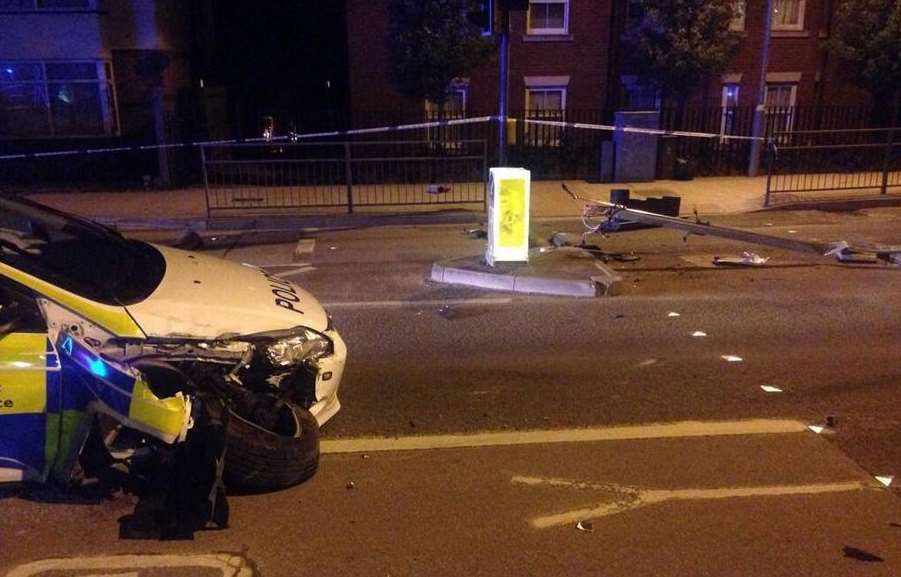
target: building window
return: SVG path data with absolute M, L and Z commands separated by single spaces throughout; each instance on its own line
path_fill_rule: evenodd
M 95 10 L 97 7 L 97 0 L 0 0 L 0 12 L 5 11 L 74 11 Z
M 797 84 L 791 83 L 784 83 L 780 84 L 766 84 L 765 105 L 767 124 L 770 133 L 790 131 L 793 125 L 794 108 L 796 104 Z
M 528 34 L 540 35 L 567 34 L 569 21 L 569 0 L 531 0 L 528 12 Z
M 561 122 L 565 121 L 566 99 L 566 87 L 538 87 L 526 89 L 526 118 L 540 120 Z M 539 125 L 531 124 L 526 126 L 525 140 L 527 145 L 533 146 L 560 147 L 563 128 L 556 126 Z
M 723 85 L 722 91 L 721 104 L 722 111 L 720 132 L 721 138 L 721 143 L 729 141 L 723 136 L 735 134 L 736 128 L 735 124 L 736 112 L 738 105 L 740 86 L 734 83 L 728 83 Z
M 732 4 L 733 14 L 732 21 L 731 19 L 729 29 L 733 31 L 745 31 L 745 25 L 746 0 L 733 0 Z
M 93 136 L 111 136 L 117 132 L 115 106 L 110 64 L 102 62 L 10 62 L 0 63 L 0 134 L 15 138 Z
M 430 121 L 464 119 L 467 113 L 468 93 L 468 83 L 460 82 L 452 85 L 447 91 L 446 98 L 442 107 L 433 101 L 427 100 L 425 104 L 426 119 Z M 428 129 L 428 141 L 433 142 L 440 142 L 446 148 L 462 148 L 463 132 L 463 126 L 448 126 Z
M 804 18 L 805 0 L 773 0 L 772 30 L 803 30 L 804 26 Z

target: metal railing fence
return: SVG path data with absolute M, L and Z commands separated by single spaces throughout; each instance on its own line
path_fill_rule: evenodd
M 360 206 L 398 206 L 484 203 L 487 178 L 487 143 L 483 140 L 452 140 L 448 141 L 416 140 L 418 141 L 298 142 L 255 144 L 204 145 L 201 149 L 203 176 L 208 212 L 256 209 L 294 209 L 341 208 L 350 213 Z
M 901 187 L 901 128 L 788 131 L 773 133 L 769 143 L 766 206 L 787 196 L 795 199 L 818 194 L 832 194 L 849 191 L 886 194 L 892 189 Z

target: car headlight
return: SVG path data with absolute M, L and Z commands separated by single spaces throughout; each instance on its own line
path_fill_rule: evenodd
M 265 350 L 267 358 L 271 364 L 277 367 L 285 367 L 299 364 L 307 359 L 316 359 L 333 354 L 333 345 L 330 339 L 315 331 L 309 329 L 305 329 L 296 335 L 274 341 L 266 345 Z

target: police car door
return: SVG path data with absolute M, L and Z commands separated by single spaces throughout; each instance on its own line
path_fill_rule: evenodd
M 34 297 L 28 290 L 5 279 L 0 279 L 0 482 L 31 480 L 38 481 L 45 480 L 56 457 L 61 420 L 60 367 L 54 348 L 48 337 L 46 325 Z

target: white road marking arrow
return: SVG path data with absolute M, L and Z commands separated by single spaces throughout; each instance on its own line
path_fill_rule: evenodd
M 537 486 L 543 485 L 579 489 L 593 489 L 607 494 L 609 502 L 593 507 L 533 518 L 530 525 L 538 529 L 570 524 L 575 522 L 594 519 L 669 501 L 714 500 L 736 498 L 806 495 L 859 491 L 868 488 L 862 482 L 854 481 L 801 485 L 782 485 L 747 487 L 733 487 L 706 489 L 655 490 L 614 484 L 594 484 L 555 478 L 513 476 L 510 483 Z

